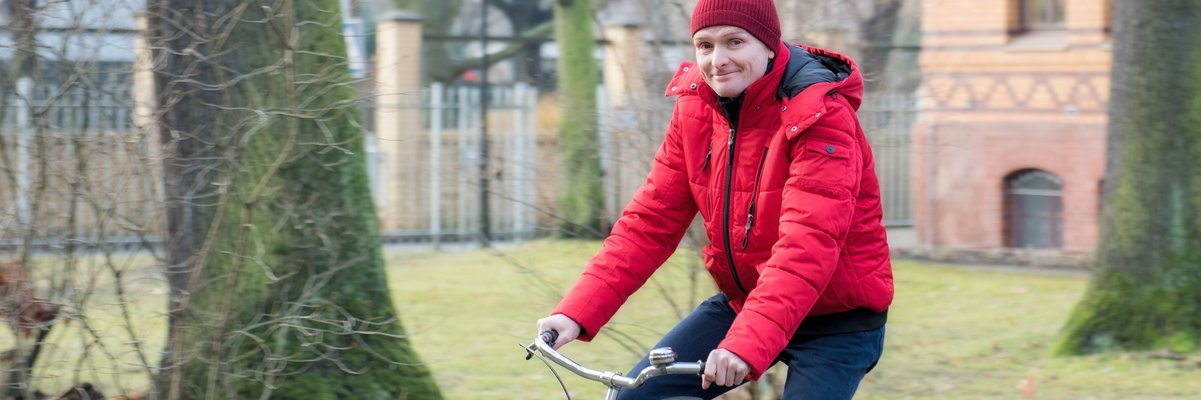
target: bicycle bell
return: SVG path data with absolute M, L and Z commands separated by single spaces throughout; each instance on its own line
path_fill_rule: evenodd
M 651 364 L 652 365 L 658 367 L 673 363 L 677 358 L 676 351 L 669 347 L 652 349 L 648 354 L 648 358 Z

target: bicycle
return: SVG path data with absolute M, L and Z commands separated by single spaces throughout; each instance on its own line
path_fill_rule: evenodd
M 651 366 L 645 368 L 634 377 L 627 377 L 623 373 L 611 371 L 597 371 L 589 369 L 570 359 L 553 349 L 552 345 L 557 339 L 558 335 L 557 331 L 543 331 L 529 346 L 523 346 L 527 352 L 527 360 L 535 355 L 545 363 L 547 359 L 553 362 L 583 378 L 601 383 L 607 386 L 605 400 L 615 400 L 619 390 L 626 388 L 635 388 L 641 386 L 649 379 L 657 376 L 677 374 L 692 375 L 701 375 L 705 369 L 703 361 L 691 362 L 676 362 L 677 354 L 669 347 L 651 349 L 648 356 Z M 558 379 L 561 385 L 568 400 L 572 399 L 561 379 Z M 547 363 L 555 377 L 559 378 L 558 373 Z M 680 397 L 674 399 L 685 400 L 689 397 Z

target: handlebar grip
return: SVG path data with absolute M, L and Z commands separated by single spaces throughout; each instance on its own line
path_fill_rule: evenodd
M 557 340 L 559 333 L 554 330 L 548 330 L 539 334 L 539 339 L 545 343 L 553 346 Z
M 540 340 L 549 345 L 553 347 L 554 344 L 558 337 L 559 333 L 554 330 L 547 330 L 539 334 L 536 340 Z M 536 347 L 532 343 L 527 349 L 527 354 L 525 358 L 526 360 L 530 360 L 534 355 L 533 349 Z

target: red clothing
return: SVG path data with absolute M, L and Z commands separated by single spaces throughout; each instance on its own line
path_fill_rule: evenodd
M 756 380 L 772 363 L 806 317 L 866 309 L 876 313 L 885 312 L 893 297 L 893 280 L 872 153 L 855 114 L 863 93 L 863 80 L 852 59 L 817 48 L 791 49 L 843 73 L 837 80 L 813 83 L 790 94 L 787 89 L 799 74 L 789 47 L 781 42 L 771 70 L 747 89 L 742 101 L 737 126 L 731 129 L 714 92 L 705 84 L 693 63 L 684 63 L 669 85 L 667 95 L 679 95 L 665 140 L 656 155 L 646 183 L 639 189 L 599 251 L 554 312 L 569 316 L 584 328 L 580 340 L 590 340 L 624 303 L 674 251 L 698 210 L 711 243 L 703 248 L 705 266 L 738 315 L 720 347 L 733 352 L 748 363 Z

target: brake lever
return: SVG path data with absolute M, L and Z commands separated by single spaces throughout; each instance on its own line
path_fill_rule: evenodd
M 519 346 L 520 346 L 527 351 L 527 356 L 526 354 L 525 360 L 529 360 L 534 356 L 534 352 L 536 348 L 534 343 L 532 343 L 528 345 L 521 345 L 519 342 Z

